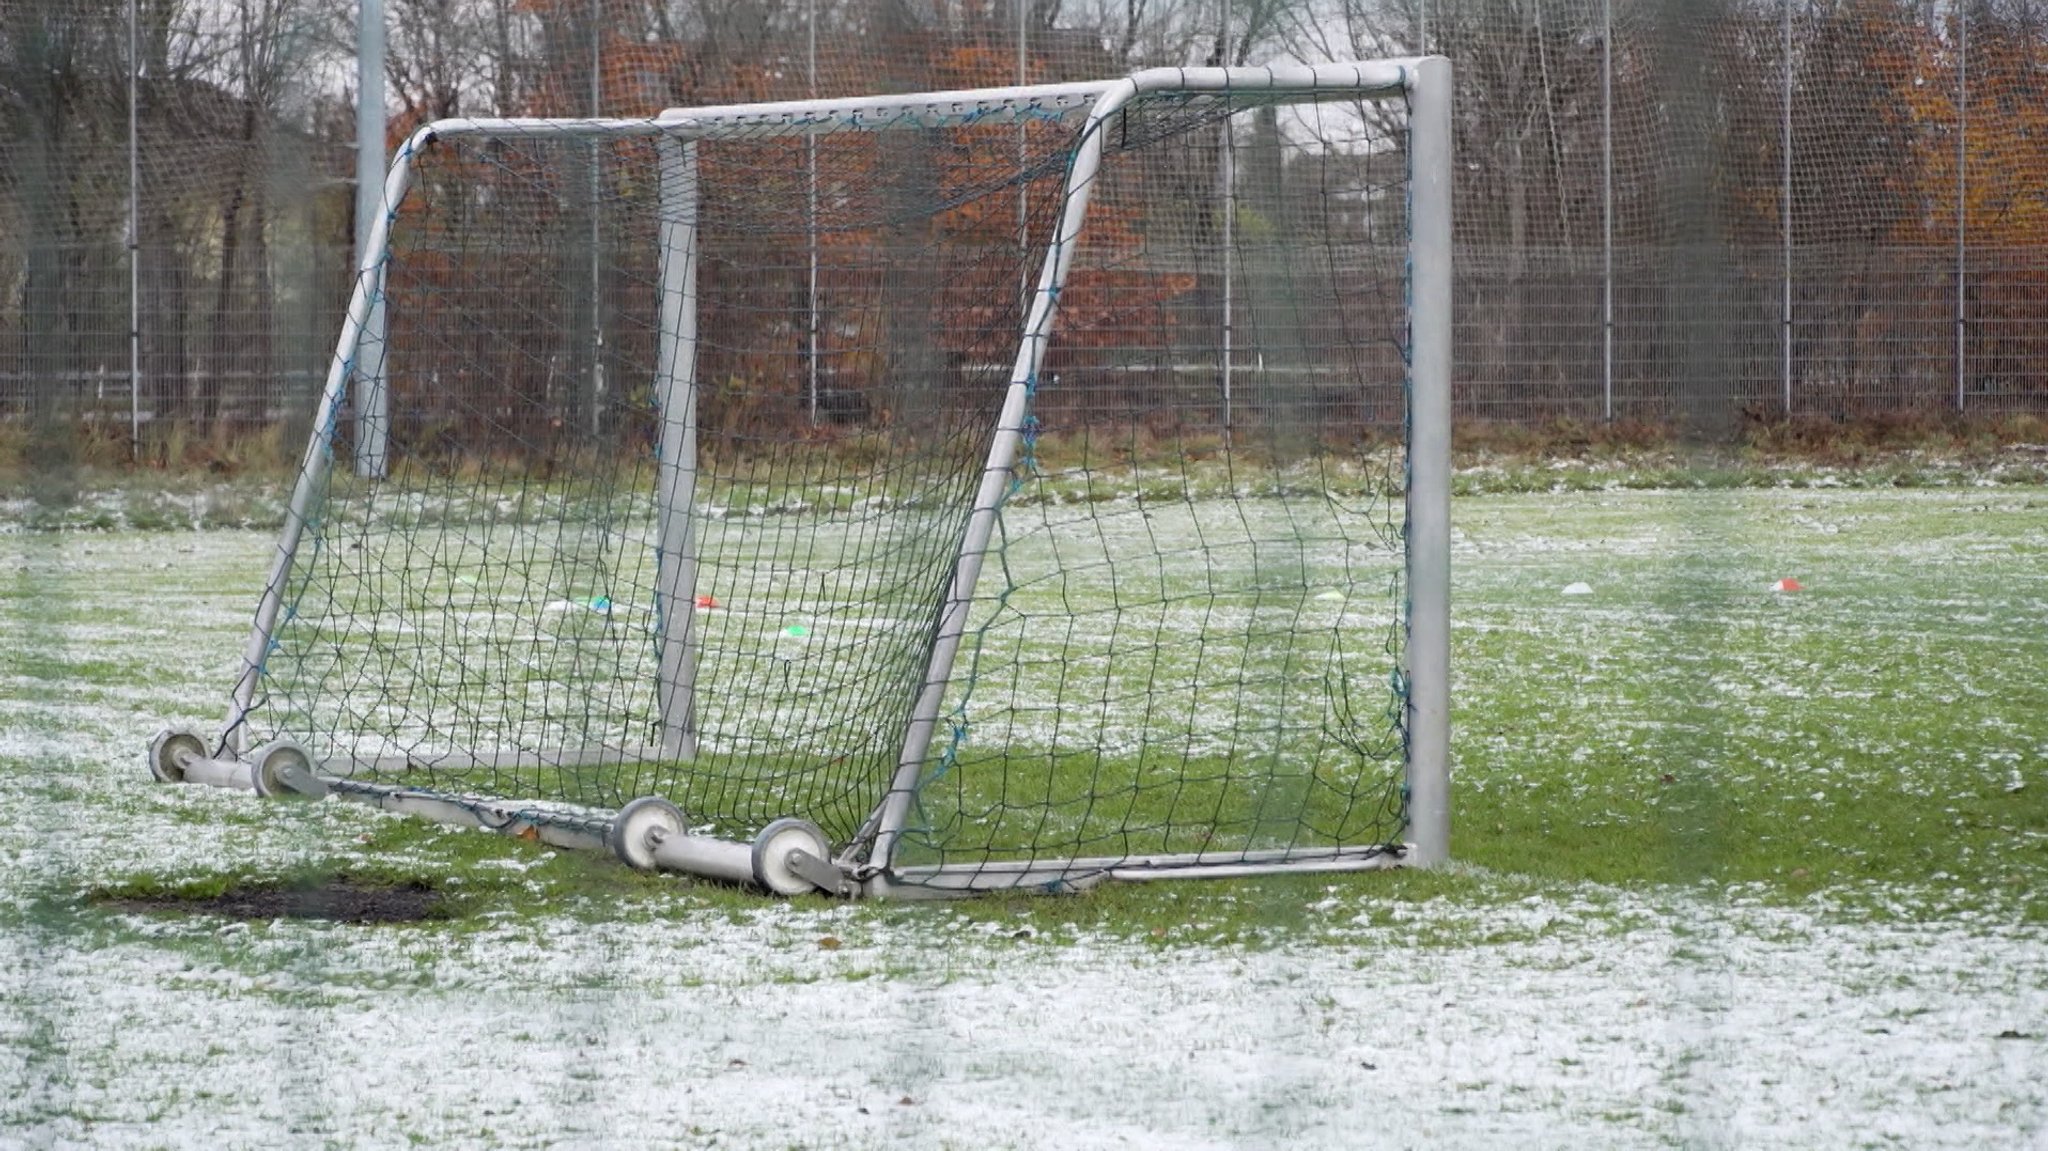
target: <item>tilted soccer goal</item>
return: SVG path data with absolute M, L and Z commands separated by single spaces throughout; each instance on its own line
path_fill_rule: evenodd
M 1156 70 L 1106 82 L 685 110 L 637 120 L 449 120 L 421 129 L 396 159 L 222 732 L 165 731 L 149 752 L 157 776 L 285 795 L 342 797 L 786 892 L 913 894 L 1082 887 L 1102 879 L 1367 868 L 1446 853 L 1450 66 L 1434 58 L 1312 67 Z

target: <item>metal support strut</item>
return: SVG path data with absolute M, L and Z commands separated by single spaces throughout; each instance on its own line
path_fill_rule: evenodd
M 815 823 L 787 817 L 768 824 L 750 844 L 690 834 L 684 813 L 667 799 L 649 796 L 631 801 L 614 815 L 546 810 L 526 805 L 331 778 L 319 774 L 309 750 L 294 740 L 280 739 L 263 745 L 245 759 L 210 756 L 200 735 L 184 728 L 159 732 L 149 749 L 149 768 L 157 780 L 255 792 L 261 796 L 318 799 L 330 795 L 387 811 L 489 830 L 566 849 L 608 851 L 638 870 L 676 872 L 790 896 L 820 892 L 849 898 L 860 893 L 859 885 L 832 860 L 829 841 Z

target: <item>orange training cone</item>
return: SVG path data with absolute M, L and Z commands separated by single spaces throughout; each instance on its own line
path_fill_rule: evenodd
M 1798 592 L 1806 589 L 1794 578 L 1783 578 L 1771 584 L 1770 590 L 1777 592 Z

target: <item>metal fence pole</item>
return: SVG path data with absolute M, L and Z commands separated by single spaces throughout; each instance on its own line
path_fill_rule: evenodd
M 819 261 L 817 135 L 806 134 L 806 221 L 808 269 L 807 300 L 807 383 L 809 420 L 815 426 L 819 417 Z M 806 13 L 807 41 L 806 96 L 817 99 L 817 0 L 809 0 Z
M 1959 79 L 1955 229 L 1956 237 L 1955 346 L 1955 404 L 1959 414 L 1966 408 L 1966 312 L 1967 200 L 1967 148 L 1969 117 L 1969 23 L 1967 7 L 1958 6 L 1958 67 Z
M 1783 94 L 1781 135 L 1782 147 L 1781 225 L 1783 250 L 1781 332 L 1783 412 L 1789 417 L 1793 409 L 1792 380 L 1793 345 L 1793 156 L 1792 111 L 1794 86 L 1793 67 L 1792 0 L 1782 0 Z
M 590 263 L 589 268 L 591 319 L 590 431 L 593 436 L 602 436 L 606 386 L 604 361 L 605 349 L 604 309 L 602 287 L 602 145 L 594 139 L 590 146 L 590 165 L 588 178 Z M 591 0 L 589 15 L 590 53 L 589 96 L 589 116 L 594 120 L 602 116 L 602 58 L 603 0 Z
M 1603 0 L 1602 19 L 1602 135 L 1603 195 L 1603 296 L 1602 319 L 1603 369 L 1603 418 L 1612 421 L 1615 415 L 1614 378 L 1614 338 L 1615 334 L 1614 287 L 1614 180 L 1612 52 L 1613 31 L 1612 0 Z
M 371 265 L 371 242 L 376 223 L 385 210 L 385 150 L 384 66 L 385 42 L 383 0 L 361 0 L 359 12 L 356 189 L 356 263 L 358 276 L 374 277 L 368 298 L 369 310 L 355 358 L 352 400 L 356 408 L 356 472 L 365 478 L 380 478 L 385 474 L 389 423 L 389 395 L 385 380 L 386 320 L 381 267 Z
M 1028 183 L 1020 179 L 1018 189 L 1017 212 L 1019 267 L 1020 314 L 1028 314 L 1031 303 L 1030 241 L 1028 231 Z M 1020 87 L 1028 84 L 1027 0 L 1015 0 L 1015 62 L 1016 68 L 1015 83 Z M 1017 127 L 1017 151 L 1019 171 L 1024 171 L 1028 163 L 1028 138 L 1026 121 L 1020 117 Z
M 141 454 L 140 431 L 140 377 L 139 191 L 138 73 L 140 69 L 137 0 L 129 0 L 127 8 L 128 28 L 128 75 L 127 79 L 128 121 L 128 194 L 126 243 L 129 267 L 129 388 L 130 392 L 131 460 L 140 462 Z
M 1218 184 L 1221 203 L 1222 258 L 1220 358 L 1221 424 L 1223 435 L 1228 443 L 1233 424 L 1233 358 L 1234 354 L 1233 305 L 1235 186 L 1233 117 L 1224 116 L 1220 129 L 1220 143 Z M 1230 42 L 1231 3 L 1223 0 L 1220 7 L 1220 65 L 1228 67 L 1231 59 Z

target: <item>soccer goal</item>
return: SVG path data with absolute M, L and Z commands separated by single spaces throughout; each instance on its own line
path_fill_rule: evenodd
M 443 120 L 416 133 L 396 157 L 222 730 L 166 730 L 148 752 L 158 778 L 370 804 L 783 892 L 902 895 L 1083 888 L 1102 880 L 1367 869 L 1447 854 L 1451 69 L 1427 58 L 1305 67 L 1161 69 L 1101 82 L 678 110 L 639 120 Z

